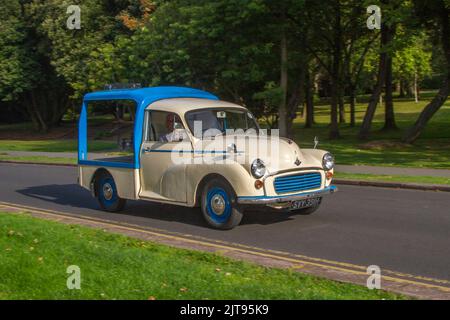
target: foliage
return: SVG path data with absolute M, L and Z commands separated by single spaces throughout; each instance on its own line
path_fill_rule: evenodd
M 394 59 L 393 82 L 419 80 L 446 70 L 446 60 L 440 43 L 438 16 L 440 5 L 448 5 L 448 0 L 429 2 L 422 0 L 343 1 L 331 0 L 318 1 L 300 0 L 93 0 L 74 1 L 81 7 L 81 30 L 69 30 L 66 25 L 68 6 L 74 4 L 72 0 L 11 0 L 0 3 L 0 100 L 6 101 L 32 120 L 36 129 L 44 131 L 59 124 L 69 107 L 74 110 L 86 92 L 103 89 L 108 83 L 140 83 L 144 86 L 167 85 L 186 85 L 212 91 L 224 99 L 249 107 L 257 117 L 267 120 L 269 126 L 274 127 L 285 112 L 289 131 L 298 112 L 302 110 L 307 97 L 319 94 L 329 96 L 335 112 L 339 104 L 340 123 L 345 121 L 344 96 L 349 96 L 353 103 L 355 95 L 372 91 L 380 55 L 387 52 Z M 381 6 L 383 22 L 395 31 L 393 40 L 382 48 L 378 44 L 380 31 L 367 29 L 367 6 L 375 4 Z M 337 119 L 334 111 L 330 126 L 335 136 L 339 136 Z M 282 62 L 282 38 L 286 39 L 286 62 Z M 308 109 L 307 113 L 314 113 L 312 98 Z M 281 72 L 287 80 L 287 87 L 283 88 Z M 312 125 L 313 118 L 307 116 L 308 126 Z M 351 118 L 354 126 L 354 103 Z

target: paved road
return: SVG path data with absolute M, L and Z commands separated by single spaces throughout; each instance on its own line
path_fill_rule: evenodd
M 218 231 L 207 228 L 198 211 L 193 209 L 136 201 L 130 202 L 124 214 L 111 214 L 98 211 L 96 202 L 91 197 L 89 192 L 82 189 L 76 185 L 76 168 L 29 165 L 0 164 L 0 201 L 8 202 L 120 221 L 217 239 L 337 261 L 369 266 L 375 264 L 386 269 L 441 279 L 450 280 L 450 193 L 389 189 L 366 187 L 340 186 L 341 191 L 325 200 L 320 210 L 310 216 L 291 215 L 275 212 L 250 212 L 243 218 L 242 225 L 231 231 Z

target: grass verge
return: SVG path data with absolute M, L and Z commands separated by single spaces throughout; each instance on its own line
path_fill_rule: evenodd
M 178 249 L 93 229 L 38 219 L 25 215 L 0 213 L 0 299 L 216 299 L 404 299 L 404 296 L 381 291 L 373 291 L 357 285 L 346 284 L 302 274 L 294 271 L 262 267 L 246 262 L 236 261 L 214 254 Z M 68 290 L 66 286 L 67 277 L 66 268 L 71 265 L 78 265 L 81 270 L 81 290 Z
M 46 152 L 76 152 L 78 149 L 78 140 L 35 140 L 31 141 L 11 140 L 0 140 L 0 151 L 23 151 Z M 115 142 L 101 141 L 89 141 L 89 152 L 108 151 L 113 150 L 117 148 L 117 144 Z
M 48 164 L 77 164 L 77 159 L 69 158 L 56 157 L 34 156 L 12 156 L 4 155 L 0 153 L 0 161 L 17 162 L 33 163 Z
M 446 185 L 450 185 L 450 179 L 443 177 L 417 176 L 390 175 L 383 175 L 361 174 L 357 174 L 341 173 L 337 172 L 334 177 L 336 179 L 345 179 L 359 181 L 365 181 L 388 182 L 410 183 L 423 184 Z
M 296 142 L 302 147 L 312 147 L 314 136 L 318 136 L 321 142 L 318 147 L 332 152 L 336 157 L 337 163 L 352 165 L 369 165 L 409 167 L 420 167 L 450 169 L 450 110 L 450 99 L 443 105 L 430 121 L 420 138 L 413 145 L 401 143 L 401 140 L 407 129 L 412 126 L 425 106 L 430 100 L 431 95 L 425 95 L 423 100 L 418 103 L 405 99 L 395 99 L 396 120 L 398 128 L 394 130 L 383 130 L 384 122 L 384 108 L 378 106 L 373 122 L 370 139 L 366 141 L 358 140 L 357 136 L 368 104 L 361 101 L 356 106 L 356 127 L 349 126 L 349 106 L 346 104 L 346 122 L 339 125 L 341 138 L 334 140 L 328 139 L 329 133 L 330 109 L 329 105 L 316 106 L 315 117 L 316 124 L 311 128 L 304 128 L 304 119 L 299 115 L 294 122 L 294 136 Z

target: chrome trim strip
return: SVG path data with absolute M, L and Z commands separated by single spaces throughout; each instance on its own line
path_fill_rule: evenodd
M 295 168 L 283 169 L 283 170 L 272 172 L 264 177 L 266 177 L 266 178 L 275 176 L 287 173 L 294 173 L 296 172 L 301 173 L 306 171 L 307 172 L 324 172 L 325 170 L 321 167 L 297 167 Z
M 252 197 L 254 196 L 246 197 L 238 197 L 236 201 L 240 204 L 251 204 L 255 205 L 260 204 L 266 205 L 265 204 L 281 203 L 318 197 L 337 192 L 338 188 L 335 186 L 331 186 L 320 190 L 309 192 L 298 193 L 296 194 L 284 196 L 260 196 Z

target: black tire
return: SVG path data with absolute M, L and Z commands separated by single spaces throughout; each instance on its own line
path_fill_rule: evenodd
M 301 215 L 310 215 L 319 209 L 320 206 L 322 202 L 322 198 L 321 197 L 317 204 L 311 207 L 303 208 L 304 209 L 292 210 L 290 211 L 291 213 Z
M 95 183 L 96 193 L 96 198 L 99 204 L 101 209 L 108 212 L 118 212 L 123 210 L 126 204 L 126 200 L 119 197 L 118 194 L 116 185 L 114 180 L 112 176 L 108 173 L 103 173 L 97 178 Z
M 214 228 L 224 230 L 229 230 L 239 225 L 242 219 L 243 215 L 242 211 L 236 203 L 236 196 L 234 191 L 228 183 L 218 178 L 208 181 L 202 191 L 201 203 L 201 207 L 204 218 L 209 225 Z

